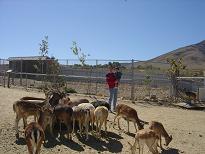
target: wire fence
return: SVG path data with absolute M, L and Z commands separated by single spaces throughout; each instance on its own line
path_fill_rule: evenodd
M 148 95 L 155 95 L 161 99 L 165 98 L 169 96 L 170 86 L 170 81 L 166 73 L 166 69 L 163 69 L 158 66 L 168 66 L 168 63 L 147 63 L 142 61 L 136 60 L 119 60 L 87 59 L 86 62 L 87 65 L 83 67 L 80 65 L 80 61 L 76 59 L 59 59 L 58 62 L 60 65 L 60 73 L 58 76 L 62 77 L 66 82 L 66 86 L 75 89 L 78 93 L 99 95 L 106 96 L 109 94 L 105 79 L 105 75 L 108 73 L 108 69 L 107 65 L 109 62 L 114 63 L 120 65 L 120 70 L 123 74 L 119 85 L 119 97 L 134 100 L 138 99 L 142 99 Z M 52 75 L 48 73 L 49 64 L 49 60 L 45 60 L 42 68 L 42 72 L 35 72 L 33 66 L 34 61 L 28 63 L 24 63 L 24 59 L 19 59 L 15 61 L 15 65 L 10 60 L 4 59 L 0 59 L 0 84 L 3 86 L 22 86 L 26 88 L 41 88 L 44 83 L 44 78 L 50 76 L 52 79 Z M 149 76 L 149 82 L 146 82 L 146 77 Z M 13 71 L 10 73 L 6 73 L 10 69 Z

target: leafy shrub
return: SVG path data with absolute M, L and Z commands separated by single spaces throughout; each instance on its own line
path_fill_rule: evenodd
M 64 91 L 67 93 L 77 93 L 77 91 L 75 89 L 66 87 L 65 86 Z

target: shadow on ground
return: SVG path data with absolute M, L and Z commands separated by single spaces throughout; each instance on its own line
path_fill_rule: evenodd
M 99 138 L 99 139 L 93 136 L 90 136 L 89 134 L 89 140 L 87 141 L 85 141 L 85 137 L 80 137 L 78 134 L 76 135 L 79 141 L 86 145 L 90 147 L 90 149 L 94 149 L 100 152 L 107 151 L 114 153 L 118 153 L 122 151 L 123 146 L 121 142 L 118 140 L 123 138 L 119 135 L 112 132 L 107 132 L 106 134 L 103 130 L 102 133 L 101 138 Z
M 68 139 L 63 136 L 65 135 L 63 135 L 57 139 L 53 137 L 50 135 L 51 136 L 46 136 L 46 142 L 44 143 L 44 147 L 47 148 L 52 148 L 56 146 L 57 145 L 63 145 L 71 149 L 79 152 L 84 151 L 84 149 L 81 145 L 76 142 L 72 140 L 68 140 Z
M 174 148 L 168 148 L 170 149 L 165 149 L 161 151 L 161 154 L 179 154 L 179 150 Z
M 25 138 L 24 138 L 21 137 L 14 142 L 18 145 L 26 145 L 26 143 Z

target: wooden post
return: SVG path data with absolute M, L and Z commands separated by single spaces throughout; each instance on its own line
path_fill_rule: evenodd
M 8 72 L 8 76 L 7 87 L 10 88 L 10 74 L 12 73 Z
M 131 71 L 132 75 L 131 73 L 131 101 L 134 102 L 134 97 L 135 97 L 134 93 L 135 87 L 134 74 L 134 61 L 132 58 L 132 64 L 131 69 L 132 73 Z
M 12 85 L 14 85 L 14 75 L 16 74 L 12 73 Z
M 6 71 L 4 71 L 4 75 L 3 82 L 4 87 L 5 87 L 6 81 Z

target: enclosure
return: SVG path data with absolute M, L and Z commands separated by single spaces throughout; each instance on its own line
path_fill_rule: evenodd
M 112 63 L 120 66 L 120 70 L 123 75 L 119 87 L 119 97 L 135 100 L 144 98 L 146 95 L 153 94 L 163 98 L 168 97 L 169 93 L 170 82 L 166 74 L 166 71 L 157 67 L 150 65 L 142 65 L 143 61 L 133 60 L 99 60 L 86 59 L 86 66 L 81 66 L 79 60 L 75 59 L 59 59 L 58 62 L 60 66 L 60 70 L 57 75 L 61 77 L 66 82 L 66 86 L 73 88 L 79 93 L 87 94 L 104 95 L 108 95 L 107 88 L 105 81 L 105 76 L 108 71 L 108 63 Z M 11 74 L 11 86 L 22 86 L 26 88 L 40 88 L 43 84 L 45 78 L 49 76 L 51 78 L 55 78 L 56 75 L 48 73 L 48 68 L 47 66 L 45 72 L 31 73 L 22 68 L 18 69 L 19 71 L 14 70 Z M 2 59 L 0 65 L 0 71 L 1 75 L 0 82 L 1 85 L 7 84 L 8 80 L 7 73 L 4 73 L 9 69 L 13 69 L 8 66 L 9 61 L 5 59 Z M 49 60 L 43 59 L 46 66 Z M 149 81 L 145 81 L 147 76 L 150 76 Z M 18 60 L 20 64 L 21 62 L 20 57 Z M 24 60 L 26 58 L 22 59 L 22 64 Z M 23 65 L 19 65 L 22 67 L 26 67 Z

